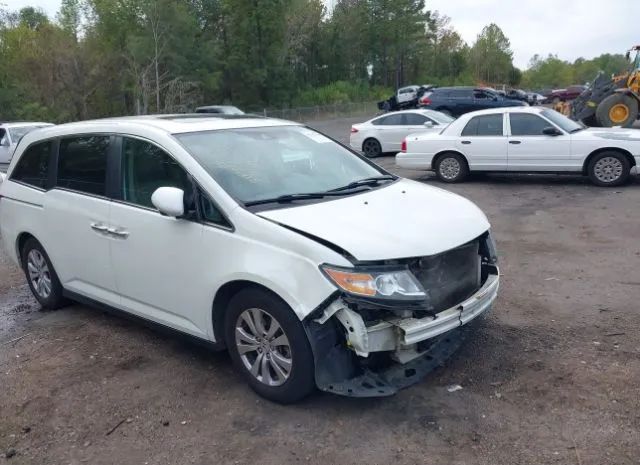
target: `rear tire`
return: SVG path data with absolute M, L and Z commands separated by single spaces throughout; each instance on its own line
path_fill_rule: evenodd
M 41 244 L 35 238 L 29 238 L 24 245 L 21 252 L 21 258 L 22 266 L 32 294 L 44 309 L 54 310 L 64 306 L 67 302 L 63 295 L 63 289 L 58 277 L 49 258 Z
M 234 296 L 230 301 L 225 318 L 225 341 L 234 365 L 242 374 L 252 389 L 261 396 L 272 401 L 283 404 L 293 403 L 305 397 L 315 390 L 315 370 L 313 353 L 302 324 L 289 306 L 275 295 L 261 288 L 247 288 Z
M 469 168 L 466 160 L 462 155 L 455 153 L 446 153 L 438 158 L 436 163 L 435 170 L 437 176 L 442 182 L 451 183 L 461 182 L 467 178 L 469 174 Z
M 590 160 L 587 170 L 590 180 L 596 185 L 603 187 L 614 187 L 624 184 L 629 179 L 630 173 L 630 162 L 623 154 L 613 151 L 607 151 L 598 154 Z
M 382 152 L 381 144 L 376 139 L 370 138 L 364 141 L 362 147 L 364 155 L 368 158 L 374 158 L 380 156 Z
M 631 127 L 638 118 L 639 111 L 638 102 L 634 97 L 620 93 L 616 93 L 604 99 L 598 106 L 596 112 L 596 116 L 598 121 L 602 127 L 611 127 L 616 126 L 627 127 Z

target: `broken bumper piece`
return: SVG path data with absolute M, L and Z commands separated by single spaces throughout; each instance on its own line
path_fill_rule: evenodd
M 427 374 L 443 364 L 460 346 L 466 334 L 472 329 L 469 323 L 489 310 L 497 295 L 499 284 L 497 268 L 495 274 L 490 274 L 480 289 L 460 304 L 425 318 L 401 318 L 389 316 L 368 327 L 356 311 L 349 309 L 341 299 L 335 301 L 325 309 L 322 317 L 307 322 L 307 331 L 313 348 L 316 366 L 316 385 L 322 390 L 347 396 L 362 397 L 388 396 L 423 379 Z M 390 363 L 379 365 L 373 362 L 380 355 L 388 356 Z

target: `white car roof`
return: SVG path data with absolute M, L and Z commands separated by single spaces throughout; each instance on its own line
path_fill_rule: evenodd
M 549 110 L 549 108 L 543 107 L 521 106 L 517 106 L 515 107 L 503 107 L 487 109 L 483 110 L 479 110 L 464 114 L 465 117 L 469 116 L 469 117 L 481 115 L 499 114 L 506 113 L 516 112 L 517 113 L 528 113 L 539 114 L 545 110 Z
M 299 123 L 276 119 L 239 115 L 210 114 L 203 113 L 199 114 L 153 115 L 118 117 L 69 123 L 44 128 L 38 131 L 38 139 L 88 132 L 125 132 L 129 130 L 138 130 L 146 128 L 158 130 L 171 134 L 252 127 L 264 127 L 294 125 L 301 125 Z
M 53 126 L 53 124 L 52 123 L 42 122 L 8 122 L 4 123 L 0 123 L 0 127 L 3 128 L 28 127 L 29 126 Z

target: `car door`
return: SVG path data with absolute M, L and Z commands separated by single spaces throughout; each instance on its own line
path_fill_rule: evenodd
M 424 115 L 417 113 L 404 113 L 404 127 L 405 129 L 403 138 L 412 133 L 421 132 L 432 132 L 437 125 L 437 123 L 431 119 Z M 431 126 L 428 126 L 427 123 L 431 123 Z
M 195 186 L 191 178 L 179 163 L 159 146 L 147 140 L 133 137 L 119 137 L 120 172 L 118 189 L 111 208 L 110 227 L 114 233 L 111 242 L 111 259 L 123 308 L 134 314 L 199 337 L 207 337 L 206 322 L 200 306 L 193 304 L 195 297 L 202 292 L 204 277 L 203 268 L 212 258 L 204 258 L 201 249 L 203 226 L 195 216 Z M 176 187 L 184 190 L 186 210 L 185 218 L 178 219 L 162 215 L 151 202 L 151 196 L 158 187 Z
M 475 116 L 470 119 L 463 129 L 456 145 L 461 153 L 465 154 L 471 170 L 507 170 L 507 138 L 504 131 L 504 113 L 491 114 Z
M 474 105 L 473 94 L 470 89 L 452 89 L 449 91 L 448 106 L 451 111 L 452 115 L 457 116 L 461 115 L 474 110 Z
M 486 91 L 482 89 L 477 89 L 473 91 L 473 110 L 479 110 L 497 107 L 498 103 L 501 97 L 496 94 Z
M 380 118 L 374 122 L 376 129 L 376 134 L 377 138 L 381 144 L 383 152 L 387 152 L 400 151 L 402 139 L 406 136 L 406 129 L 404 125 L 404 118 L 402 113 L 392 113 L 387 116 Z
M 510 132 L 508 138 L 508 163 L 510 171 L 566 171 L 579 170 L 580 168 L 571 157 L 571 136 L 558 128 L 550 122 L 537 114 L 521 112 L 510 112 L 508 116 Z M 557 135 L 546 135 L 542 132 L 549 127 L 557 129 Z
M 97 134 L 62 137 L 54 147 L 54 186 L 45 193 L 43 201 L 43 216 L 45 220 L 47 235 L 41 240 L 54 265 L 64 289 L 110 305 L 117 305 L 119 300 L 109 256 L 109 238 L 107 231 L 111 204 L 108 189 L 108 166 L 111 157 L 112 139 L 110 135 Z

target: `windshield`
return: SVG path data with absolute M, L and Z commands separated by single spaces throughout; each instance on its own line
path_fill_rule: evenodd
M 11 137 L 12 144 L 17 144 L 26 134 L 34 130 L 46 126 L 44 125 L 33 125 L 29 126 L 13 127 L 7 129 Z
M 302 126 L 280 126 L 274 127 L 245 128 L 180 134 L 174 135 L 180 142 L 214 179 L 233 197 L 243 203 L 251 202 L 283 196 L 315 192 L 324 192 L 343 187 L 355 181 L 382 175 L 384 173 L 325 136 Z
M 558 112 L 554 110 L 549 109 L 545 109 L 540 113 L 545 117 L 565 131 L 570 133 L 575 132 L 579 130 L 584 129 L 584 125 L 572 120 Z
M 423 110 L 422 113 L 426 116 L 434 120 L 440 124 L 448 124 L 455 120 L 450 116 L 440 112 L 431 110 Z

